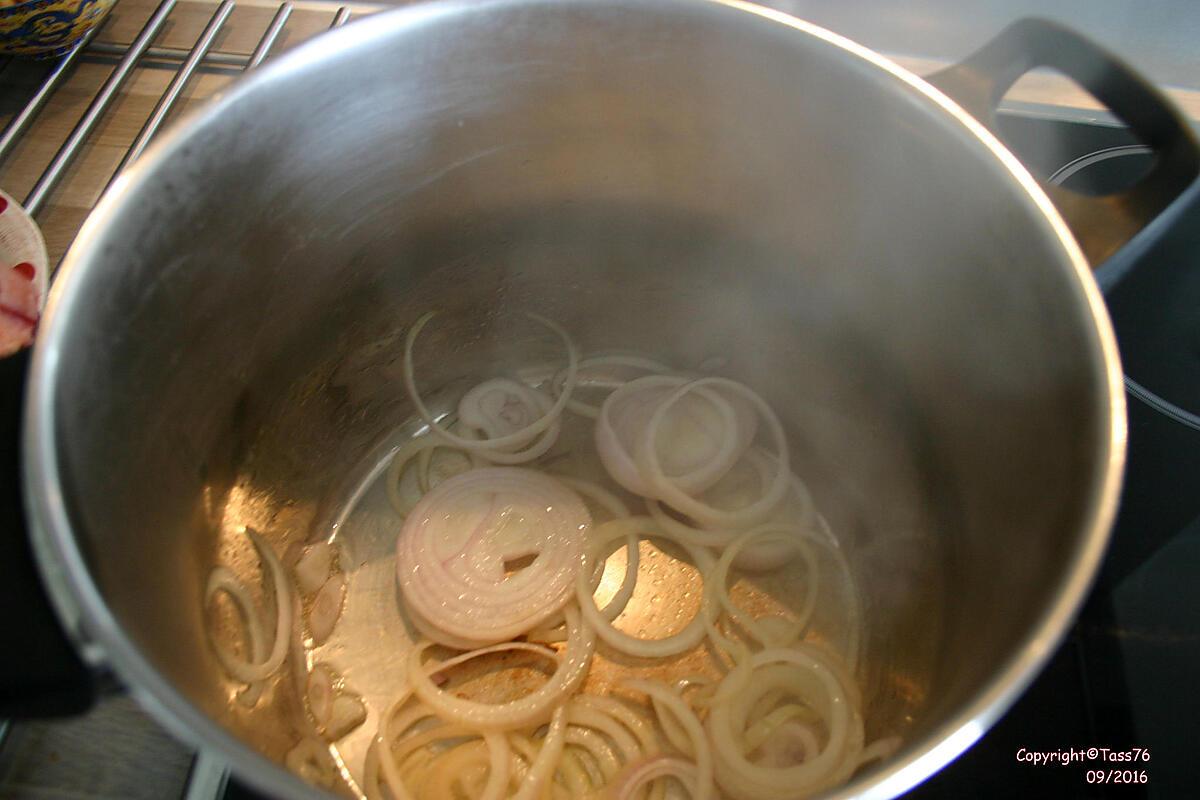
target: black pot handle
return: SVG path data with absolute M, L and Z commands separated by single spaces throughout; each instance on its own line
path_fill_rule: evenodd
M 1038 67 L 1053 67 L 1079 83 L 1129 127 L 1132 133 L 1153 151 L 1155 161 L 1149 173 L 1134 186 L 1120 193 L 1092 197 L 1041 181 L 1043 187 L 1064 218 L 1093 267 L 1097 267 L 1145 228 L 1194 182 L 1200 173 L 1200 147 L 1187 121 L 1160 92 L 1119 59 L 1077 33 L 1049 20 L 1029 18 L 1017 21 L 963 61 L 926 78 L 992 131 L 997 132 L 996 109 L 1005 92 L 1024 74 Z
M 0 357 L 0 613 L 5 617 L 4 657 L 0 659 L 0 719 L 70 715 L 86 711 L 96 699 L 99 675 L 83 663 L 69 640 L 43 588 L 28 537 L 21 490 L 20 441 L 25 378 L 30 355 L 28 349 L 6 358 Z

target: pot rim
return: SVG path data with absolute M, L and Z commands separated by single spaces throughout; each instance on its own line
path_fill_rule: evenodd
M 119 177 L 88 218 L 66 257 L 52 288 L 35 348 L 27 392 L 23 465 L 25 500 L 30 520 L 30 535 L 44 582 L 67 632 L 90 663 L 110 665 L 153 716 L 177 737 L 197 747 L 217 751 L 239 776 L 259 790 L 278 796 L 317 798 L 329 797 L 247 745 L 185 698 L 144 656 L 108 608 L 78 546 L 60 481 L 53 401 L 67 317 L 73 304 L 87 302 L 80 289 L 83 275 L 98 252 L 106 228 L 139 186 L 151 179 L 156 167 L 189 142 L 192 133 L 264 87 L 339 51 L 389 37 L 394 32 L 431 21 L 507 6 L 525 5 L 529 0 L 447 0 L 419 3 L 371 15 L 371 24 L 352 24 L 327 33 L 279 57 L 176 125 Z M 830 45 L 887 74 L 960 125 L 978 143 L 981 157 L 995 158 L 1020 187 L 1024 198 L 1061 244 L 1076 290 L 1089 314 L 1103 375 L 1097 376 L 1107 394 L 1107 418 L 1099 421 L 1101 449 L 1083 519 L 1080 542 L 1057 596 L 972 701 L 940 725 L 903 745 L 895 756 L 834 791 L 832 797 L 890 798 L 901 794 L 934 774 L 978 740 L 1020 696 L 1055 650 L 1080 607 L 1103 557 L 1116 509 L 1125 457 L 1125 405 L 1122 373 L 1113 329 L 1092 272 L 1068 226 L 1031 174 L 993 134 L 935 86 L 883 56 L 840 35 L 783 13 L 738 0 L 704 0 L 705 4 L 760 17 Z M 684 15 L 700 7 L 694 0 L 585 0 L 596 6 L 668 7 Z

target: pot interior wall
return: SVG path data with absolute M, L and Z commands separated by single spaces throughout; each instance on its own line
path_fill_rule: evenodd
M 413 9 L 314 43 L 237 90 L 142 161 L 79 249 L 53 319 L 62 336 L 53 408 L 66 498 L 96 584 L 132 643 L 194 703 L 275 758 L 295 739 L 288 693 L 279 685 L 259 712 L 239 708 L 204 638 L 203 581 L 218 557 L 254 575 L 241 528 L 258 527 L 279 547 L 323 533 L 363 464 L 412 413 L 399 380 L 404 331 L 426 309 L 442 312 L 419 347 L 417 371 L 430 393 L 455 378 L 560 355 L 519 317 L 531 310 L 563 323 L 584 349 L 634 349 L 689 367 L 713 356 L 772 403 L 788 429 L 798 466 L 857 569 L 869 629 L 863 674 L 870 736 L 901 731 L 913 742 L 968 702 L 1005 663 L 1052 600 L 1077 553 L 1107 449 L 1108 414 L 1097 334 L 1060 242 L 1002 165 L 960 124 L 901 80 L 811 35 L 733 7 L 684 3 L 582 4 L 551 6 L 531 2 Z

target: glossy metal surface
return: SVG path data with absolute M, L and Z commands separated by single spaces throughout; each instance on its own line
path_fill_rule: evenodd
M 398 381 L 402 332 L 429 307 L 443 312 L 416 365 L 430 391 L 469 370 L 556 356 L 528 337 L 511 312 L 533 310 L 564 322 L 585 349 L 632 348 L 688 364 L 723 356 L 729 374 L 758 388 L 782 416 L 816 498 L 850 551 L 867 603 L 865 691 L 873 733 L 903 732 L 906 746 L 888 764 L 859 777 L 847 791 L 890 797 L 919 781 L 976 739 L 1025 685 L 1068 625 L 1104 549 L 1121 468 L 1124 418 L 1119 366 L 1104 309 L 1077 246 L 1037 185 L 989 133 L 927 84 L 847 41 L 779 14 L 736 3 L 506 0 L 415 6 L 345 27 L 273 62 L 147 151 L 96 210 L 68 258 L 50 301 L 31 384 L 27 471 L 43 569 L 77 635 L 94 643 L 169 727 L 224 756 L 260 789 L 298 797 L 303 788 L 259 753 L 278 759 L 297 733 L 282 683 L 266 713 L 238 711 L 204 640 L 203 579 L 218 557 L 253 574 L 239 531 L 254 524 L 282 545 L 327 533 L 369 464 L 411 414 Z

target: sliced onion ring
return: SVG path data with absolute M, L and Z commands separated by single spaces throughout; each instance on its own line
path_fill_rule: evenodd
M 691 544 L 720 550 L 726 547 L 746 529 L 713 529 L 693 527 L 669 514 L 658 500 L 648 499 L 646 503 L 650 515 L 658 524 Z M 773 546 L 769 542 L 756 544 L 742 550 L 734 561 L 733 566 L 749 571 L 762 572 L 776 569 L 785 564 L 792 554 L 791 548 Z M 810 492 L 802 479 L 792 475 L 792 494 L 797 504 L 796 513 L 777 513 L 777 521 L 791 523 L 800 529 L 807 530 L 819 524 Z M 746 453 L 746 460 L 757 472 L 762 485 L 766 487 L 778 468 L 775 460 L 755 447 Z
M 460 698 L 437 687 L 421 662 L 422 653 L 432 644 L 426 641 L 414 647 L 408 657 L 409 681 L 415 694 L 441 717 L 483 731 L 506 731 L 543 723 L 551 716 L 553 709 L 580 685 L 590 664 L 595 645 L 594 635 L 582 621 L 575 607 L 569 604 L 564 610 L 568 629 L 568 638 L 561 662 L 549 681 L 525 697 L 503 704 L 488 704 Z M 468 653 L 460 657 L 465 659 L 479 653 Z
M 642 446 L 651 421 L 657 419 L 653 433 L 653 445 L 656 457 L 662 446 L 658 435 L 667 411 L 679 402 L 678 391 L 695 383 L 695 379 L 674 375 L 649 375 L 629 382 L 612 393 L 600 409 L 595 428 L 595 443 L 599 457 L 612 478 L 625 489 L 645 497 L 662 497 L 651 475 L 645 473 L 636 458 L 636 450 Z M 693 392 L 716 412 L 719 423 L 707 433 L 717 435 L 718 449 L 702 460 L 667 478 L 679 490 L 690 494 L 701 492 L 719 481 L 734 465 L 753 440 L 758 424 L 753 412 L 739 397 L 732 400 L 717 390 L 700 387 Z
M 556 614 L 569 599 L 590 526 L 590 515 L 581 499 L 564 485 L 543 473 L 515 467 L 495 467 L 469 471 L 443 482 L 423 498 L 405 520 L 397 541 L 397 575 L 406 606 L 427 624 L 423 631 L 435 640 L 460 648 L 464 642 L 479 646 L 519 636 Z M 513 576 L 505 575 L 505 560 L 532 555 L 534 561 Z
M 249 592 L 232 571 L 223 566 L 216 566 L 210 574 L 206 592 L 207 603 L 219 592 L 224 592 L 234 603 L 245 627 L 245 636 L 250 655 L 250 659 L 243 659 L 227 649 L 215 637 L 211 625 L 207 628 L 211 644 L 225 670 L 232 674 L 231 664 L 240 664 L 248 667 L 263 660 L 267 654 L 264 631 L 258 610 Z M 247 685 L 238 694 L 238 699 L 244 706 L 253 707 L 261 696 L 265 686 L 264 680 Z
M 806 630 L 815 608 L 818 591 L 818 565 L 816 557 L 806 540 L 807 532 L 790 525 L 778 523 L 768 523 L 745 532 L 726 547 L 717 562 L 710 578 L 714 593 L 724 610 L 734 622 L 763 645 L 769 647 L 786 647 L 799 639 Z M 806 579 L 804 602 L 796 617 L 781 634 L 772 632 L 733 603 L 727 587 L 728 574 L 731 565 L 744 548 L 764 539 L 783 541 L 800 554 L 805 563 Z
M 623 652 L 640 657 L 662 657 L 681 653 L 697 645 L 704 638 L 707 621 L 715 611 L 706 591 L 699 612 L 682 630 L 665 638 L 650 640 L 637 638 L 615 628 L 596 606 L 585 571 L 581 571 L 576 577 L 576 596 L 585 620 L 607 644 Z M 608 522 L 595 529 L 591 544 L 594 553 L 610 542 L 636 533 L 667 538 L 680 544 L 703 576 L 710 573 L 714 561 L 706 551 L 679 542 L 656 526 L 649 517 L 631 517 Z
M 768 404 L 748 387 L 728 379 L 711 377 L 695 380 L 680 387 L 656 408 L 645 428 L 634 458 L 640 473 L 652 488 L 654 494 L 672 507 L 704 525 L 712 527 L 744 527 L 763 521 L 772 515 L 786 493 L 790 484 L 789 457 L 787 441 L 781 424 Z M 658 457 L 656 442 L 657 431 L 667 413 L 673 404 L 690 392 L 702 389 L 709 386 L 724 388 L 750 401 L 756 408 L 769 427 L 777 448 L 777 473 L 762 497 L 748 506 L 732 511 L 722 510 L 702 502 L 681 490 L 663 470 Z
M 431 311 L 422 316 L 410 329 L 406 337 L 404 357 L 403 374 L 406 389 L 419 417 L 431 428 L 431 433 L 465 451 L 472 452 L 494 451 L 523 446 L 534 436 L 550 428 L 560 416 L 575 386 L 578 363 L 578 355 L 574 345 L 566 331 L 550 320 L 537 314 L 527 313 L 528 317 L 553 331 L 563 342 L 568 355 L 567 372 L 562 391 L 550 409 L 540 418 L 522 429 L 504 436 L 479 440 L 465 438 L 454 434 L 439 426 L 434 416 L 421 400 L 415 384 L 412 352 L 415 341 L 423 328 L 437 313 Z
M 756 672 L 750 687 L 733 702 L 717 705 L 711 709 L 706 724 L 715 757 L 717 782 L 726 793 L 739 800 L 768 800 L 818 792 L 844 781 L 857 766 L 863 742 L 862 720 L 857 708 L 857 692 L 832 664 L 828 656 L 808 645 L 801 644 L 789 649 L 769 649 L 756 654 L 749 662 Z M 814 757 L 794 766 L 778 768 L 759 765 L 749 760 L 741 741 L 758 698 L 779 687 L 796 696 L 818 713 L 827 731 L 825 744 Z
M 714 795 L 714 767 L 713 756 L 709 741 L 699 720 L 689 706 L 667 686 L 653 681 L 643 680 L 629 680 L 624 684 L 633 690 L 642 692 L 655 701 L 656 712 L 666 710 L 673 716 L 675 721 L 686 731 L 691 743 L 696 775 L 692 796 L 694 800 L 708 800 Z
M 422 434 L 406 441 L 395 451 L 386 473 L 385 484 L 391 505 L 400 516 L 407 516 L 423 494 L 432 489 L 431 476 L 432 460 L 437 450 L 445 448 L 470 460 L 468 468 L 481 466 L 483 462 L 478 454 L 462 453 L 444 442 L 428 434 Z M 403 491 L 401 482 L 413 459 L 417 459 L 417 487 L 419 491 L 416 497 L 406 497 Z M 455 415 L 448 415 L 444 420 L 448 427 L 454 427 L 456 420 Z
M 609 796 L 614 800 L 633 800 L 642 787 L 663 777 L 674 777 L 678 779 L 690 796 L 696 797 L 698 781 L 696 764 L 676 757 L 659 755 L 643 760 L 642 762 L 628 765 L 623 773 L 610 789 Z
M 514 427 L 485 407 L 488 397 L 497 392 L 516 399 L 527 413 L 536 413 L 539 417 L 550 413 L 553 406 L 552 400 L 544 394 L 521 383 L 508 378 L 494 378 L 477 385 L 467 392 L 460 401 L 458 409 L 459 420 L 466 426 L 480 431 L 491 440 L 528 428 L 532 423 L 527 423 L 514 431 L 502 432 L 507 428 Z M 518 447 L 528 447 L 516 453 L 511 453 L 488 449 L 480 450 L 478 454 L 483 458 L 498 464 L 519 464 L 534 460 L 547 452 L 554 444 L 561 430 L 561 413 L 532 445 L 528 440 Z
M 293 606 L 287 571 L 271 547 L 252 529 L 246 527 L 245 531 L 258 553 L 260 560 L 271 574 L 273 579 L 276 626 L 271 651 L 264 660 L 255 662 L 239 659 L 213 639 L 214 649 L 218 658 L 231 677 L 250 684 L 260 681 L 270 676 L 282 665 L 288 651 L 288 635 L 292 625 Z M 206 590 L 206 602 L 210 602 L 217 592 L 224 591 L 240 603 L 240 599 L 229 588 L 228 577 L 232 575 L 226 568 L 217 567 L 210 576 Z
M 554 771 L 564 748 L 567 725 L 567 716 L 566 705 L 561 705 L 552 714 L 547 733 L 543 740 L 537 756 L 533 761 L 528 772 L 512 800 L 536 800 L 542 796 L 545 785 L 552 779 Z

